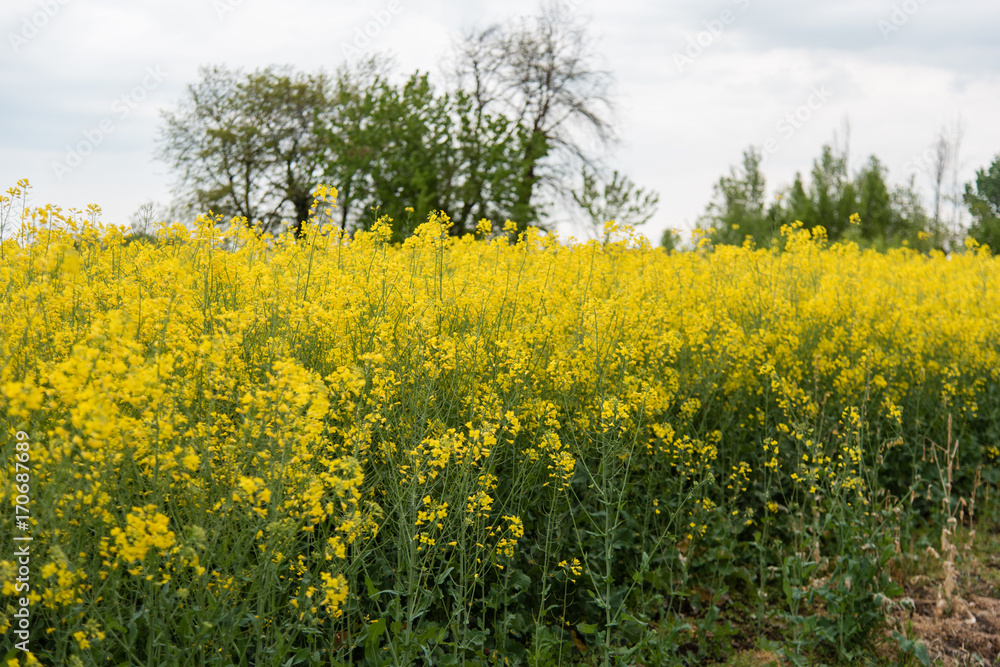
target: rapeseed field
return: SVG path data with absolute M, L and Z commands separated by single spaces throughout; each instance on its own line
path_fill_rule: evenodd
M 822 230 L 788 226 L 774 249 L 712 245 L 708 236 L 693 251 L 665 253 L 629 230 L 608 226 L 609 242 L 563 243 L 551 235 L 483 222 L 477 235 L 450 236 L 448 217 L 436 213 L 402 244 L 392 244 L 387 220 L 349 239 L 328 223 L 336 192 L 322 188 L 302 238 L 263 239 L 247 226 L 202 215 L 196 229 L 164 224 L 148 239 L 51 206 L 11 213 L 16 187 L 0 206 L 7 229 L 0 247 L 0 501 L 0 628 L 6 665 L 419 665 L 696 664 L 725 659 L 735 645 L 779 637 L 789 650 L 828 661 L 849 661 L 881 642 L 914 526 L 972 521 L 952 509 L 998 483 L 1000 460 L 1000 262 L 984 247 L 947 256 L 902 249 L 882 253 L 826 242 Z M 940 448 L 959 444 L 943 488 Z

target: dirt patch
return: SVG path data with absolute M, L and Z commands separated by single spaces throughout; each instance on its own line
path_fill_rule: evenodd
M 910 591 L 913 604 L 911 612 L 901 611 L 895 612 L 899 627 L 910 625 L 912 633 L 923 641 L 932 660 L 940 660 L 942 664 L 949 666 L 982 665 L 1000 665 L 1000 593 L 981 580 L 978 586 L 970 586 L 968 591 L 948 609 L 943 610 L 939 607 L 936 589 L 925 585 Z M 971 592 L 978 589 L 981 594 Z
M 973 596 L 967 601 L 968 611 L 973 615 L 964 620 L 956 618 L 928 616 L 915 614 L 913 620 L 913 630 L 924 642 L 932 659 L 940 658 L 945 665 L 964 665 L 979 664 L 994 665 L 1000 656 L 1000 600 Z

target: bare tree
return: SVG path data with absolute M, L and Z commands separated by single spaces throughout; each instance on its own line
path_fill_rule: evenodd
M 964 211 L 963 202 L 964 188 L 959 175 L 962 165 L 960 158 L 961 145 L 964 139 L 965 125 L 960 116 L 953 124 L 949 134 L 951 157 L 951 191 L 948 199 L 953 207 L 950 231 L 956 235 L 960 232 L 963 222 Z
M 933 222 L 935 227 L 939 227 L 941 222 L 941 207 L 943 190 L 946 178 L 952 158 L 951 144 L 945 131 L 943 128 L 932 146 L 931 163 L 928 167 L 933 189 Z
M 453 73 L 460 87 L 471 95 L 480 114 L 495 113 L 514 119 L 521 127 L 522 172 L 516 184 L 519 211 L 530 219 L 534 210 L 531 201 L 539 186 L 564 199 L 570 199 L 569 183 L 581 165 L 596 168 L 600 165 L 589 144 L 606 146 L 615 140 L 610 95 L 612 75 L 596 66 L 592 42 L 580 17 L 565 3 L 558 0 L 545 0 L 538 16 L 470 31 L 457 46 L 453 66 Z M 531 220 L 517 220 L 522 226 Z
M 953 124 L 942 126 L 929 151 L 924 155 L 928 158 L 924 163 L 924 169 L 930 179 L 933 193 L 933 224 L 935 232 L 954 238 L 959 234 L 963 213 L 963 195 L 962 186 L 959 180 L 959 172 L 961 168 L 960 151 L 965 129 L 964 124 L 959 117 Z M 951 205 L 952 209 L 950 219 L 945 222 L 943 208 L 946 203 Z
M 850 172 L 849 167 L 849 155 L 851 132 L 851 126 L 849 117 L 845 115 L 843 122 L 843 144 L 841 145 L 837 131 L 835 129 L 832 145 L 835 152 L 839 155 L 843 162 L 844 173 L 849 176 Z
M 153 235 L 154 225 L 159 222 L 170 219 L 169 212 L 165 207 L 154 201 L 146 201 L 135 210 L 130 217 L 130 228 L 132 236 L 143 237 L 149 237 Z

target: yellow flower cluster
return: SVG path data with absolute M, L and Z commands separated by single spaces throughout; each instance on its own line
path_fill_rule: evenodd
M 509 557 L 513 556 L 518 541 L 524 534 L 523 523 L 519 517 L 506 515 L 501 518 L 509 523 L 503 532 L 505 536 L 500 538 L 496 547 L 496 553 L 504 555 Z M 498 530 L 494 533 L 502 532 Z
M 328 572 L 324 572 L 320 575 L 323 581 L 323 604 L 328 612 L 335 618 L 339 618 L 344 613 L 341 607 L 347 599 L 347 581 L 342 574 L 334 576 Z
M 117 527 L 111 529 L 110 534 L 114 539 L 113 551 L 126 563 L 132 563 L 136 561 L 143 561 L 150 550 L 155 548 L 162 556 L 175 545 L 175 534 L 168 529 L 169 520 L 167 516 L 157 511 L 156 505 L 148 505 L 144 507 L 134 507 L 126 517 L 126 526 L 124 530 Z

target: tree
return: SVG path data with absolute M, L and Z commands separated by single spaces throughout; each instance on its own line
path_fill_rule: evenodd
M 625 225 L 636 226 L 644 224 L 654 215 L 659 201 L 659 194 L 653 191 L 637 187 L 628 177 L 621 174 L 616 170 L 612 173 L 610 180 L 603 180 L 596 172 L 585 166 L 582 169 L 583 188 L 570 194 L 573 199 L 583 212 L 595 238 L 600 238 L 603 226 L 607 222 L 612 220 Z
M 855 194 L 847 172 L 847 158 L 845 152 L 835 153 L 831 145 L 823 145 L 820 159 L 814 160 L 810 193 L 813 206 L 814 218 L 804 221 L 806 229 L 821 225 L 825 228 L 829 238 L 834 239 L 839 238 L 846 229 L 851 211 L 854 206 Z
M 902 224 L 898 237 L 891 240 L 921 251 L 928 251 L 932 249 L 946 250 L 948 246 L 948 236 L 941 227 L 935 225 L 933 220 L 923 206 L 921 195 L 917 190 L 915 174 L 912 174 L 905 185 L 896 185 L 891 192 L 891 207 Z
M 333 86 L 336 111 L 317 130 L 328 151 L 323 168 L 323 178 L 338 188 L 338 212 L 341 231 L 348 232 L 348 223 L 358 216 L 354 212 L 360 207 L 362 211 L 371 196 L 370 173 L 375 154 L 383 142 L 382 134 L 386 128 L 380 125 L 383 120 L 375 110 L 381 108 L 381 97 L 385 92 L 391 61 L 381 56 L 374 56 L 351 68 L 345 65 L 338 70 Z
M 311 205 L 311 193 L 321 180 L 338 187 L 338 221 L 344 232 L 371 224 L 379 214 L 393 217 L 394 237 L 399 241 L 432 210 L 443 210 L 452 218 L 454 235 L 476 230 L 478 219 L 515 220 L 521 228 L 540 222 L 557 196 L 570 204 L 573 178 L 581 166 L 604 173 L 591 148 L 611 142 L 610 74 L 596 67 L 584 25 L 565 3 L 548 0 L 537 17 L 475 31 L 458 45 L 454 65 L 456 88 L 442 93 L 435 90 L 426 74 L 416 73 L 399 85 L 390 82 L 390 61 L 380 56 L 339 70 L 336 76 L 298 74 L 277 66 L 248 75 L 222 68 L 202 69 L 202 82 L 191 86 L 178 111 L 165 114 L 161 154 L 180 173 L 178 189 L 189 208 L 243 217 L 266 230 L 279 231 L 288 220 L 298 233 Z
M 374 220 L 373 211 L 393 218 L 394 240 L 402 240 L 415 226 L 414 215 L 405 215 L 408 209 L 416 210 L 417 219 L 425 219 L 430 210 L 445 208 L 443 185 L 451 179 L 453 153 L 449 138 L 450 120 L 447 99 L 436 97 L 426 76 L 415 73 L 401 86 L 393 85 L 380 75 L 368 81 L 353 81 L 346 75 L 338 84 L 338 89 L 345 92 L 343 108 L 321 132 L 331 150 L 324 173 L 332 183 L 343 189 L 344 195 L 340 203 L 342 228 L 346 230 L 350 219 L 353 228 L 367 228 Z
M 765 179 L 760 171 L 761 153 L 752 147 L 745 152 L 742 168 L 731 167 L 729 176 L 721 178 L 714 188 L 714 197 L 700 223 L 715 228 L 713 242 L 741 245 L 749 235 L 758 246 L 770 245 L 781 226 L 800 221 L 807 230 L 822 226 L 831 241 L 847 239 L 882 248 L 903 243 L 919 248 L 941 247 L 942 237 L 928 232 L 929 220 L 922 206 L 912 177 L 907 185 L 891 187 L 887 184 L 887 171 L 875 155 L 870 156 L 864 167 L 852 178 L 847 173 L 847 144 L 837 150 L 824 144 L 820 157 L 814 161 L 809 184 L 797 172 L 793 184 L 781 190 L 770 207 L 764 207 Z M 860 225 L 854 228 L 849 222 L 853 213 L 859 213 Z
M 151 238 L 154 237 L 155 227 L 156 223 L 170 219 L 169 212 L 162 206 L 156 202 L 152 201 L 147 201 L 140 205 L 130 216 L 130 236 L 135 237 Z
M 808 185 L 800 173 L 796 173 L 793 184 L 781 191 L 766 215 L 771 222 L 771 228 L 776 230 L 782 225 L 801 220 L 805 229 L 823 227 L 829 239 L 836 240 L 842 237 L 848 229 L 850 215 L 857 210 L 858 202 L 858 183 L 848 175 L 848 150 L 850 130 L 849 124 L 845 120 L 844 141 L 842 146 L 835 140 L 836 149 L 832 144 L 823 144 L 820 157 L 814 160 Z
M 452 219 L 451 233 L 459 235 L 475 230 L 477 219 L 503 220 L 516 210 L 516 195 L 509 185 L 521 171 L 520 128 L 508 118 L 483 113 L 465 92 L 436 94 L 426 74 L 414 73 L 403 85 L 393 85 L 383 74 L 369 69 L 359 72 L 342 70 L 336 85 L 339 106 L 328 126 L 319 130 L 330 149 L 324 175 L 340 188 L 341 229 L 368 227 L 374 220 L 373 209 L 391 218 L 395 241 L 403 240 L 431 211 L 442 210 Z
M 797 221 L 816 220 L 815 208 L 806 188 L 800 172 L 796 172 L 795 178 L 792 184 L 779 193 L 769 209 L 767 216 L 772 230 L 779 230 L 781 226 Z
M 465 91 L 439 94 L 432 88 L 427 74 L 415 73 L 399 86 L 390 82 L 391 61 L 377 55 L 350 68 L 344 65 L 334 79 L 273 67 L 247 75 L 223 68 L 202 69 L 202 82 L 191 87 L 179 111 L 165 114 L 162 154 L 180 173 L 180 189 L 188 208 L 242 217 L 268 231 L 279 231 L 287 221 L 298 235 L 310 209 L 314 189 L 322 180 L 338 187 L 338 217 L 344 231 L 370 226 L 377 212 L 393 218 L 394 240 L 402 240 L 433 210 L 443 210 L 453 218 L 452 233 L 463 234 L 475 229 L 477 218 L 503 219 L 521 213 L 534 220 L 534 208 L 521 206 L 517 184 L 524 170 L 523 147 L 530 135 L 515 121 L 477 106 Z
M 932 160 L 929 165 L 930 175 L 933 185 L 933 199 L 934 203 L 933 220 L 936 226 L 941 223 L 941 206 L 945 180 L 950 164 L 953 159 L 952 147 L 943 129 L 939 134 L 932 148 Z
M 773 234 L 770 222 L 766 219 L 764 206 L 765 188 L 765 179 L 760 169 L 762 158 L 761 150 L 752 146 L 744 151 L 742 167 L 731 166 L 729 176 L 722 176 L 713 189 L 714 195 L 704 214 L 699 220 L 699 225 L 716 229 L 711 239 L 716 243 L 741 245 L 748 236 L 760 245 L 766 244 Z
M 494 25 L 470 32 L 457 47 L 453 71 L 458 85 L 470 95 L 476 112 L 507 116 L 525 131 L 518 137 L 522 168 L 513 185 L 516 195 L 515 219 L 521 229 L 544 213 L 533 201 L 541 188 L 557 198 L 569 195 L 565 183 L 580 164 L 596 169 L 599 165 L 586 146 L 580 132 L 592 134 L 601 146 L 610 143 L 614 134 L 610 120 L 611 106 L 609 95 L 611 75 L 595 66 L 592 48 L 584 26 L 570 7 L 557 0 L 543 2 L 539 16 L 506 25 Z
M 907 163 L 907 169 L 912 174 L 924 172 L 929 179 L 932 193 L 932 210 L 928 225 L 929 231 L 936 240 L 934 244 L 943 247 L 950 247 L 958 238 L 961 225 L 961 206 L 963 199 L 959 191 L 958 174 L 960 167 L 960 154 L 961 144 L 964 133 L 964 127 L 960 119 L 951 124 L 943 126 L 930 147 Z M 944 209 L 949 203 L 952 209 L 950 217 L 946 215 Z
M 980 169 L 976 172 L 975 189 L 972 183 L 966 184 L 964 200 L 975 220 L 969 230 L 969 235 L 981 244 L 988 245 L 995 253 L 1000 247 L 1000 154 L 998 154 L 988 169 Z
M 870 241 L 881 238 L 890 239 L 900 232 L 900 224 L 895 218 L 891 194 L 885 180 L 887 170 L 873 154 L 866 165 L 857 176 L 856 180 L 858 187 L 858 213 L 862 221 L 860 229 L 862 237 Z
M 964 201 L 960 177 L 960 172 L 962 165 L 960 158 L 961 146 L 964 138 L 965 128 L 964 121 L 959 117 L 948 131 L 948 138 L 950 145 L 951 159 L 949 164 L 951 181 L 950 194 L 945 198 L 952 206 L 952 218 L 950 222 L 950 234 L 957 235 L 963 223 L 963 213 L 961 205 Z
M 452 94 L 453 112 L 458 120 L 455 138 L 458 146 L 458 164 L 455 171 L 455 203 L 451 211 L 454 232 L 463 233 L 474 228 L 477 221 L 485 218 L 499 222 L 507 219 L 537 221 L 540 216 L 536 205 L 517 188 L 510 187 L 525 170 L 523 146 L 531 140 L 528 131 L 515 120 L 498 113 L 485 113 L 464 90 Z
M 244 76 L 240 70 L 213 67 L 201 69 L 201 82 L 188 87 L 188 94 L 176 112 L 163 112 L 165 123 L 161 136 L 161 157 L 180 172 L 178 190 L 190 208 L 205 209 L 228 216 L 242 216 L 251 224 L 259 224 L 263 231 L 278 232 L 287 221 L 298 234 L 308 213 L 327 150 L 314 131 L 331 109 L 330 82 L 324 74 L 311 75 L 291 72 L 289 68 L 271 67 Z
M 667 228 L 662 233 L 660 241 L 660 246 L 664 248 L 667 252 L 672 252 L 681 248 L 682 240 L 680 233 L 677 229 Z

